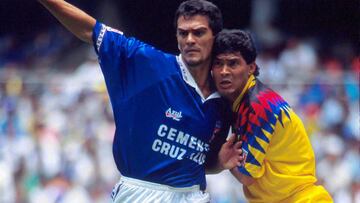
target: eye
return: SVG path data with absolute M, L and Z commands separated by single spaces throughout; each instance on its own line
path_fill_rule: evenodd
M 184 30 L 178 30 L 177 34 L 179 34 L 177 35 L 183 38 L 187 36 L 188 34 L 188 32 Z
M 235 59 L 233 60 L 229 60 L 228 62 L 228 66 L 232 68 L 234 68 L 239 65 L 239 61 Z
M 214 68 L 218 68 L 222 66 L 222 62 L 219 60 L 214 60 L 213 65 Z
M 193 33 L 196 37 L 200 37 L 204 35 L 205 34 L 205 30 L 201 29 L 202 30 L 195 30 Z

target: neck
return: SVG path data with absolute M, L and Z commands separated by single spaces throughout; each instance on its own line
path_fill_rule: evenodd
M 241 90 L 240 94 L 234 95 L 235 96 L 236 96 L 234 101 L 232 103 L 232 108 L 235 113 L 238 109 L 241 101 L 247 91 L 256 84 L 256 79 L 254 75 L 250 75 L 250 76 L 247 81 L 245 85 Z
M 231 95 L 230 95 L 226 97 L 224 96 L 231 105 L 233 105 L 238 96 L 237 94 L 237 96 Z
M 195 66 L 188 66 L 188 69 L 198 86 L 202 93 L 205 98 L 209 96 L 212 92 L 212 89 L 210 83 L 209 72 L 210 66 L 210 62 L 205 62 L 207 63 L 202 63 L 201 65 Z

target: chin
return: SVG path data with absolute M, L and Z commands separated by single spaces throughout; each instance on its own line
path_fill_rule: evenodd
M 227 97 L 230 93 L 228 91 L 224 90 L 221 90 L 219 89 L 217 90 L 220 95 L 224 97 Z
M 223 90 L 219 89 L 217 90 L 218 92 L 222 97 L 228 98 L 232 97 L 230 96 L 233 95 L 233 91 L 229 90 Z
M 185 60 L 185 63 L 189 66 L 197 66 L 201 64 L 203 62 L 200 60 L 195 60 L 191 59 L 189 60 Z

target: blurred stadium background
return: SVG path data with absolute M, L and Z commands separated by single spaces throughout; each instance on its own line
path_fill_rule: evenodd
M 72 36 L 43 8 L 36 1 L 14 0 L 1 0 L 0 13 L 0 203 L 97 203 L 110 202 L 110 192 L 119 175 L 114 164 L 111 151 L 114 128 L 111 110 L 103 80 L 93 50 Z M 337 203 L 360 203 L 360 140 L 359 77 L 360 71 L 359 52 L 360 4 L 357 0 L 219 0 L 214 2 L 223 11 L 225 28 L 238 28 L 251 30 L 260 51 L 257 62 L 260 67 L 260 79 L 282 95 L 302 118 L 311 139 L 316 156 L 318 182 L 324 185 Z M 68 0 L 105 23 L 171 53 L 178 53 L 173 25 L 173 14 L 181 0 L 155 0 L 151 1 L 129 0 L 118 1 Z M 208 189 L 212 196 L 212 202 L 226 203 L 245 202 L 241 186 L 227 171 L 217 175 L 208 175 Z

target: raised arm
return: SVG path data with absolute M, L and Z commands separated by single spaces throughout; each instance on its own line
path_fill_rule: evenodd
M 92 44 L 92 34 L 93 28 L 96 24 L 96 20 L 78 8 L 62 0 L 38 0 L 45 8 L 51 12 L 53 16 L 59 20 L 65 27 L 77 37 L 83 41 Z

